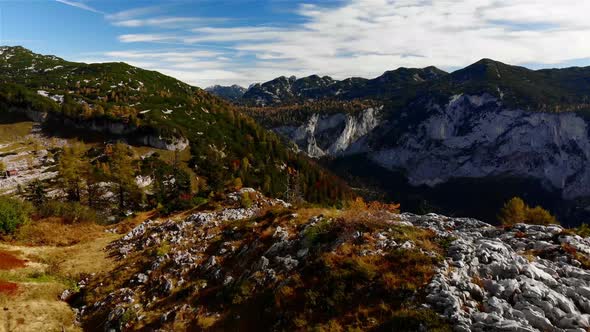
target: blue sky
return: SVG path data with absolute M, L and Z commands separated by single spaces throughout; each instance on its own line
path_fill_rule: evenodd
M 586 17 L 590 9 L 590 2 L 582 0 L 331 0 L 169 0 L 0 0 L 0 45 L 21 45 L 43 54 L 54 54 L 69 60 L 89 62 L 123 61 L 148 69 L 158 70 L 192 84 L 203 87 L 215 84 L 250 84 L 283 75 L 305 76 L 312 74 L 329 75 L 340 79 L 352 76 L 375 77 L 385 71 L 401 67 L 422 67 L 434 65 L 447 70 L 463 67 L 484 57 L 535 68 L 590 65 L 590 21 Z

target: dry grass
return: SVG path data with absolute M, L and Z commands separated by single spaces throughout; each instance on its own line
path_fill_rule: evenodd
M 126 234 L 134 228 L 146 220 L 151 219 L 155 217 L 157 213 L 154 209 L 150 211 L 137 213 L 135 216 L 120 221 L 117 225 L 112 227 L 120 234 Z
M 213 327 L 218 320 L 219 319 L 213 316 L 205 316 L 199 315 L 197 318 L 197 324 L 200 329 L 202 329 L 206 330 L 212 327 Z
M 8 124 L 4 123 L 0 123 L 0 143 L 12 143 L 16 140 L 21 139 L 28 135 L 31 131 L 33 127 L 34 122 L 20 122 Z
M 46 220 L 32 223 L 20 235 L 24 237 L 9 244 L 0 244 L 0 250 L 11 252 L 20 259 L 27 261 L 26 266 L 18 269 L 0 271 L 0 282 L 17 284 L 18 289 L 17 293 L 0 295 L 0 332 L 17 331 L 81 331 L 74 323 L 74 314 L 68 304 L 59 300 L 59 295 L 66 289 L 72 288 L 80 275 L 106 271 L 112 268 L 112 262 L 103 250 L 105 246 L 120 236 L 104 232 L 102 227 L 90 224 L 64 225 L 57 220 Z M 38 243 L 49 244 L 45 246 L 30 246 Z
M 18 283 L 19 287 L 19 292 L 14 296 L 0 296 L 0 305 L 3 309 L 0 313 L 0 332 L 17 331 L 30 332 L 45 331 L 81 331 L 78 327 L 74 325 L 74 314 L 66 302 L 62 302 L 57 299 L 59 295 L 63 290 L 63 286 L 55 282 L 29 282 L 25 283 Z
M 19 258 L 13 253 L 5 251 L 0 250 L 0 270 L 10 270 L 20 268 L 22 268 L 26 266 L 26 261 Z
M 72 225 L 63 223 L 61 219 L 57 218 L 49 218 L 36 221 L 32 221 L 20 228 L 15 236 L 16 243 L 31 246 L 69 246 L 84 242 L 87 242 L 99 236 L 104 232 L 104 228 L 93 223 L 85 223 Z

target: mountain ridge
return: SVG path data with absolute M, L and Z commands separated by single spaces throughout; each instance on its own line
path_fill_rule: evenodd
M 590 140 L 590 67 L 577 67 L 533 70 L 488 59 L 483 59 L 457 71 L 415 84 L 407 79 L 395 89 L 382 88 L 386 93 L 375 93 L 378 89 L 356 94 L 358 98 L 348 101 L 329 98 L 258 107 L 246 106 L 241 109 L 266 127 L 273 130 L 311 156 L 329 160 L 327 164 L 344 177 L 362 187 L 356 179 L 386 187 L 406 188 L 404 192 L 393 193 L 396 201 L 405 193 L 417 199 L 401 206 L 417 207 L 430 205 L 420 201 L 420 196 L 435 200 L 430 206 L 441 208 L 432 212 L 452 213 L 457 206 L 443 196 L 451 192 L 449 185 L 459 183 L 463 189 L 473 186 L 472 191 L 479 191 L 478 184 L 501 181 L 512 195 L 523 195 L 537 202 L 546 202 L 549 196 L 563 203 L 554 205 L 552 210 L 568 222 L 578 222 L 587 206 L 586 199 L 590 192 L 583 190 L 588 167 L 587 144 Z M 494 201 L 465 216 L 477 217 L 493 223 L 501 202 Z M 362 155 L 371 165 L 363 169 L 385 168 L 373 175 L 393 181 L 388 183 L 374 179 L 354 162 L 345 167 L 349 156 Z M 491 185 L 489 195 L 498 193 L 498 187 Z M 533 188 L 541 188 L 542 193 L 535 194 Z M 539 181 L 535 185 L 527 181 Z M 382 174 L 392 172 L 395 176 Z

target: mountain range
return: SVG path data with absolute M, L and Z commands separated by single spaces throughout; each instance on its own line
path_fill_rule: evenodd
M 252 85 L 236 103 L 242 106 L 243 111 L 296 145 L 310 156 L 323 159 L 332 169 L 356 184 L 387 192 L 413 210 L 430 209 L 440 212 L 472 215 L 493 223 L 497 210 L 503 201 L 514 195 L 524 196 L 536 203 L 548 205 L 565 220 L 578 220 L 585 212 L 590 191 L 585 184 L 590 180 L 590 140 L 588 132 L 588 122 L 590 107 L 590 67 L 534 70 L 483 59 L 467 67 L 450 73 L 431 67 L 420 69 L 399 68 L 374 79 L 352 78 L 340 81 L 316 75 L 300 79 L 281 77 L 265 83 Z M 468 208 L 458 206 L 460 201 L 469 201 Z M 472 193 L 480 194 L 481 200 L 476 199 Z M 450 200 L 449 195 L 458 195 Z
M 352 78 L 340 80 L 315 75 L 299 79 L 283 77 L 245 89 L 236 87 L 208 89 L 214 93 L 225 93 L 229 102 L 167 76 L 121 63 L 89 64 L 70 62 L 54 56 L 39 55 L 21 47 L 1 47 L 0 52 L 0 103 L 4 109 L 16 111 L 44 124 L 46 130 L 75 129 L 84 132 L 88 130 L 111 137 L 170 150 L 191 149 L 190 166 L 212 186 L 221 186 L 238 178 L 268 194 L 279 195 L 292 185 L 288 168 L 301 170 L 300 184 L 307 199 L 333 201 L 347 194 L 346 186 L 300 152 L 314 158 L 366 193 L 377 194 L 402 203 L 402 207 L 412 212 L 429 211 L 475 216 L 492 223 L 501 204 L 513 195 L 523 196 L 531 202 L 549 207 L 564 220 L 579 220 L 585 213 L 590 192 L 585 185 L 589 177 L 590 142 L 588 135 L 590 68 L 576 68 L 533 70 L 485 59 L 450 74 L 431 66 L 421 69 L 402 68 L 386 72 L 375 79 Z M 251 171 L 244 173 L 235 166 L 245 158 Z M 263 129 L 261 125 L 275 132 L 278 136 Z

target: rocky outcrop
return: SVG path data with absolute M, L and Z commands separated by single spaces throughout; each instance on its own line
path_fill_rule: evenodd
M 336 155 L 353 152 L 357 149 L 363 146 L 359 142 L 376 127 L 379 125 L 381 113 L 383 106 L 378 108 L 368 108 L 356 114 L 336 113 L 337 114 L 323 115 L 316 114 L 309 118 L 302 126 L 284 126 L 273 129 L 281 135 L 296 143 L 298 147 L 310 156 L 316 158 L 328 155 Z
M 427 308 L 443 318 L 457 332 L 476 331 L 587 331 L 590 325 L 590 238 L 582 238 L 559 226 L 536 226 L 519 224 L 505 230 L 471 218 L 452 218 L 434 214 L 420 215 L 373 211 L 369 222 L 352 219 L 340 220 L 319 215 L 302 218 L 281 201 L 267 199 L 249 188 L 229 195 L 223 209 L 193 213 L 182 220 L 144 221 L 108 248 L 111 254 L 120 260 L 120 270 L 126 271 L 122 280 L 90 280 L 84 289 L 103 294 L 79 309 L 83 322 L 99 320 L 111 329 L 139 329 L 143 326 L 172 326 L 194 320 L 196 316 L 243 321 L 235 311 L 225 312 L 228 294 L 238 294 L 237 301 L 253 294 L 276 294 L 294 289 L 284 287 L 307 276 L 305 290 L 312 295 L 322 289 L 338 293 L 338 288 L 332 282 L 345 278 L 377 303 L 389 301 L 390 297 L 379 286 L 382 282 L 372 283 L 381 272 L 390 274 L 390 283 L 402 277 L 410 280 L 412 276 L 404 275 L 399 269 L 416 269 L 416 266 L 397 265 L 389 270 L 379 271 L 380 264 L 404 261 L 422 265 L 416 271 L 433 271 L 418 290 L 408 292 L 404 289 L 394 291 L 395 297 L 405 293 L 415 301 L 405 309 Z M 327 283 L 317 280 L 325 271 L 319 261 L 330 262 L 328 272 L 338 268 L 339 261 L 353 270 L 341 270 Z M 252 207 L 241 207 L 239 203 L 244 194 L 252 195 Z M 265 220 L 260 212 L 270 207 L 279 208 Z M 278 312 L 276 324 L 292 312 Z M 200 297 L 202 302 L 193 302 L 187 294 Z M 251 327 L 265 326 L 263 322 L 255 321 Z M 410 257 L 429 257 L 419 261 L 412 261 Z M 368 217 L 358 210 L 354 216 Z M 424 243 L 424 235 L 433 240 Z M 274 328 L 256 330 L 282 330 Z M 341 301 L 351 300 L 343 296 Z
M 587 121 L 574 113 L 546 113 L 507 109 L 498 98 L 485 94 L 480 96 L 470 95 L 454 95 L 446 105 L 429 104 L 426 118 L 402 135 L 397 142 L 387 144 L 391 147 L 378 148 L 370 154 L 370 158 L 386 168 L 405 170 L 411 184 L 432 186 L 458 177 L 475 178 L 506 176 L 538 179 L 550 188 L 562 191 L 564 198 L 569 199 L 590 195 L 590 188 L 586 185 L 590 180 L 590 141 Z
M 288 126 L 275 128 L 276 132 L 296 143 L 302 150 L 312 157 L 337 156 L 365 152 L 370 159 L 386 169 L 403 171 L 411 185 L 435 186 L 456 178 L 475 178 L 507 177 L 539 180 L 549 191 L 559 191 L 566 200 L 590 196 L 590 141 L 588 121 L 575 112 L 550 113 L 507 108 L 500 99 L 489 94 L 452 96 L 446 104 L 440 104 L 428 99 L 386 121 L 381 119 L 387 117 L 387 110 L 368 109 L 356 116 L 342 114 L 328 115 L 315 114 L 300 126 Z M 412 112 L 422 114 L 411 121 L 405 120 Z
M 429 228 L 441 236 L 451 240 L 445 260 L 427 289 L 427 302 L 452 321 L 455 331 L 587 331 L 590 326 L 590 273 L 582 262 L 590 251 L 590 239 L 572 235 L 559 226 L 536 226 L 519 224 L 508 230 L 497 228 L 473 219 L 463 218 L 454 219 L 434 214 L 422 216 L 402 214 L 399 220 L 421 227 Z
M 146 135 L 147 136 L 142 136 L 138 139 L 142 144 L 156 148 L 161 149 L 172 151 L 181 151 L 187 148 L 189 144 L 189 142 L 186 138 L 182 137 L 174 138 L 163 138 L 162 136 Z
M 29 109 L 22 110 L 20 109 L 11 109 L 11 111 L 23 113 L 32 121 L 42 123 L 49 121 L 57 123 L 62 123 L 67 126 L 81 130 L 89 130 L 95 132 L 111 135 L 122 136 L 128 137 L 130 141 L 159 149 L 174 151 L 181 151 L 187 148 L 189 144 L 189 140 L 182 136 L 176 137 L 162 137 L 161 135 L 145 134 L 141 134 L 138 127 L 120 122 L 111 121 L 103 119 L 97 120 L 75 120 L 69 119 L 57 114 L 50 114 L 46 112 L 42 112 Z

